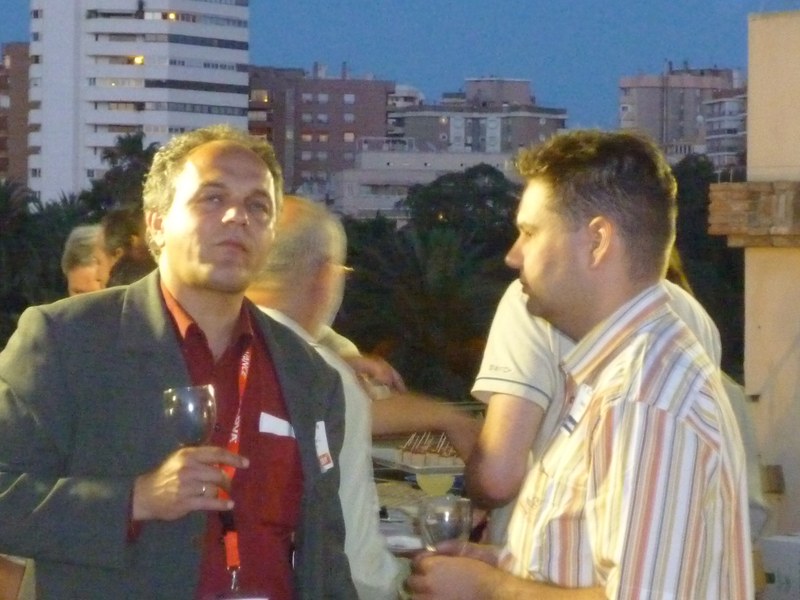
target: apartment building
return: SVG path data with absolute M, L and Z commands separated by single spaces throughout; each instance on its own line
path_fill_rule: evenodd
M 87 188 L 91 180 L 102 176 L 106 167 L 101 159 L 103 150 L 114 145 L 119 135 L 140 131 L 145 132 L 145 142 L 164 142 L 172 134 L 224 121 L 240 128 L 247 128 L 249 40 L 249 0 L 162 0 L 157 5 L 139 0 L 31 0 L 30 89 L 28 184 L 45 202 Z
M 27 183 L 28 73 L 29 64 L 28 53 L 28 44 L 24 42 L 6 43 L 2 48 L 2 64 L 0 64 L 0 179 L 5 178 L 24 185 Z
M 353 77 L 345 63 L 337 75 L 329 76 L 326 66 L 316 63 L 309 74 L 301 70 L 270 67 L 250 67 L 251 92 L 250 97 L 250 132 L 266 134 L 273 143 L 284 170 L 286 189 L 318 199 L 330 199 L 333 174 L 354 167 L 357 142 L 360 138 L 386 135 L 387 106 L 391 95 L 396 91 L 394 82 L 365 77 Z
M 566 128 L 567 114 L 566 109 L 537 106 L 528 80 L 521 80 L 498 78 L 466 79 L 464 92 L 445 93 L 440 104 L 411 106 L 388 112 L 389 130 L 394 136 L 413 138 L 421 151 L 444 152 L 514 153 L 521 147 L 544 141 L 557 132 Z
M 388 110 L 387 137 L 359 138 L 355 167 L 343 171 L 335 178 L 332 196 L 334 210 L 351 216 L 369 218 L 379 214 L 402 222 L 406 215 L 394 207 L 398 201 L 404 199 L 412 185 L 429 183 L 448 172 L 462 171 L 479 164 L 487 164 L 501 171 L 511 180 L 517 177 L 513 164 L 513 157 L 520 148 L 541 142 L 566 127 L 567 114 L 564 109 L 537 106 L 529 81 L 499 78 L 466 79 L 464 91 L 444 93 L 439 104 L 427 105 L 421 101 L 396 102 Z
M 741 73 L 735 69 L 709 68 L 690 68 L 686 62 L 681 68 L 675 68 L 672 62 L 668 62 L 663 74 L 644 74 L 620 78 L 619 117 L 620 128 L 644 131 L 660 144 L 672 164 L 690 153 L 705 153 L 706 149 L 704 103 L 713 99 L 715 93 L 737 89 L 743 86 Z
M 732 174 L 735 169 L 745 167 L 747 142 L 747 91 L 745 87 L 731 90 L 722 90 L 713 94 L 712 99 L 704 102 L 703 112 L 705 124 L 706 146 L 706 154 L 718 173 L 727 170 Z
M 396 207 L 398 201 L 405 199 L 411 186 L 430 183 L 446 173 L 462 171 L 479 164 L 487 164 L 501 171 L 510 179 L 518 178 L 513 165 L 513 154 L 503 153 L 421 151 L 413 138 L 382 137 L 360 139 L 354 168 L 344 170 L 334 176 L 332 190 L 332 207 L 336 212 L 357 218 L 372 218 L 379 215 L 402 223 L 407 217 L 407 212 Z

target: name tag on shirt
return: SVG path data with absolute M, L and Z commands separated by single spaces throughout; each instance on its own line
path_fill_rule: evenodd
M 333 468 L 334 464 L 329 449 L 326 430 L 324 421 L 317 421 L 315 429 L 315 445 L 321 471 L 323 473 Z
M 569 413 L 560 426 L 568 435 L 572 434 L 575 428 L 585 413 L 587 409 L 593 393 L 592 388 L 585 384 L 581 384 L 578 389 Z
M 259 424 L 259 431 L 262 433 L 266 433 L 284 437 L 289 437 L 294 438 L 295 434 L 293 428 L 289 422 L 270 414 L 262 412 L 260 415 Z

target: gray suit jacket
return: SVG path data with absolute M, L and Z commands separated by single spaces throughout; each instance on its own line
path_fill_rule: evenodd
M 35 558 L 39 599 L 192 599 L 196 584 L 205 514 L 195 512 L 178 521 L 147 521 L 137 541 L 128 543 L 125 535 L 134 478 L 160 464 L 177 446 L 163 419 L 162 390 L 191 383 L 178 343 L 160 295 L 157 272 L 134 284 L 28 309 L 0 358 L 0 552 Z M 338 497 L 338 459 L 335 468 L 321 474 L 314 441 L 315 423 L 324 420 L 332 455 L 338 458 L 344 432 L 344 407 L 339 377 L 292 333 L 253 308 L 252 313 L 265 338 L 276 369 L 300 450 L 304 477 L 301 523 L 296 536 L 296 580 L 299 599 L 355 598 L 343 547 L 344 529 Z

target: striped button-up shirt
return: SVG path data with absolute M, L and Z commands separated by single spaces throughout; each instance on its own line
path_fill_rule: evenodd
M 693 334 L 666 305 L 667 298 L 660 286 L 651 286 L 586 335 L 563 361 L 568 396 L 559 428 L 527 477 L 511 521 L 504 565 L 515 575 L 569 587 L 604 587 L 608 598 L 740 599 L 753 597 L 753 586 L 744 455 L 738 428 L 715 367 Z

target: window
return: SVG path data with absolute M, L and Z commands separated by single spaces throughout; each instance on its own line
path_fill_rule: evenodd
M 30 174 L 32 178 L 40 178 L 41 176 L 41 169 L 39 168 L 31 168 L 30 170 Z
M 343 119 L 345 123 L 353 123 L 355 120 L 355 115 L 352 113 L 344 113 L 343 115 Z
M 343 141 L 346 142 L 351 143 L 355 141 L 355 134 L 352 132 L 345 132 L 343 135 Z
M 347 161 L 351 161 L 354 160 L 354 153 L 352 152 L 344 152 L 342 156 L 343 156 L 343 159 Z
M 321 113 L 316 115 L 316 119 L 318 123 L 328 123 L 329 119 L 328 114 Z
M 322 143 L 327 143 L 329 138 L 329 134 L 325 133 L 320 133 L 318 137 L 318 141 Z
M 343 95 L 343 101 L 345 104 L 349 104 L 351 105 L 355 103 L 355 94 L 351 94 L 349 93 Z
M 31 18 L 34 19 L 38 19 L 43 17 L 43 10 L 41 9 L 33 9 L 35 10 L 31 10 Z
M 309 143 L 313 141 L 313 135 L 310 133 L 302 133 L 301 136 L 301 141 L 304 142 Z
M 311 103 L 313 100 L 313 94 L 309 93 L 302 93 L 301 97 L 301 101 L 304 103 Z
M 312 114 L 308 113 L 302 113 L 301 119 L 303 123 L 311 123 L 313 119 L 313 118 Z
M 317 100 L 320 104 L 324 104 L 328 102 L 329 100 L 329 95 L 326 93 L 319 93 L 317 96 Z
M 328 158 L 328 152 L 326 151 L 318 151 L 317 154 L 317 159 L 321 161 L 326 161 Z
M 301 154 L 301 160 L 303 161 L 307 161 L 311 160 L 312 156 L 312 152 L 310 151 L 302 151 Z

